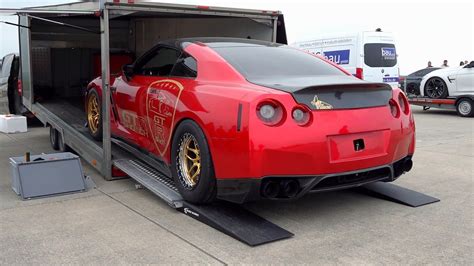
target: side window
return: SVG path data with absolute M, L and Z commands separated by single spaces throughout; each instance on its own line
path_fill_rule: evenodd
M 174 64 L 177 60 L 179 56 L 179 52 L 177 50 L 170 48 L 163 47 L 159 48 L 145 58 L 140 62 L 138 64 L 135 69 L 135 73 L 140 75 L 153 76 L 168 76 L 172 69 Z
M 171 76 L 184 77 L 190 77 L 192 78 L 197 77 L 197 63 L 195 59 L 189 55 L 184 53 L 183 53 L 179 59 L 178 60 L 175 66 L 172 71 Z

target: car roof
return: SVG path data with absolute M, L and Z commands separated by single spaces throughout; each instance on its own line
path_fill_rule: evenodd
M 414 72 L 409 74 L 408 76 L 415 76 L 416 73 L 423 70 L 432 70 L 427 73 L 429 73 L 442 68 L 438 67 L 427 67 L 425 68 L 419 69 L 415 71 Z
M 257 46 L 276 47 L 283 46 L 283 44 L 275 43 L 266 41 L 251 39 L 239 38 L 217 37 L 193 37 L 191 38 L 186 38 L 172 39 L 161 41 L 156 45 L 166 45 L 171 46 L 182 49 L 191 44 L 203 44 L 209 47 L 214 48 L 226 47 L 241 46 Z

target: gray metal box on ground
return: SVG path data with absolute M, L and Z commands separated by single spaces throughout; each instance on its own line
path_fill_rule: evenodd
M 65 153 L 55 153 L 51 154 L 31 155 L 30 162 L 26 162 L 24 157 L 14 157 L 10 158 L 12 177 L 12 189 L 24 199 L 28 199 L 36 197 L 46 196 L 70 192 L 84 191 L 86 188 L 82 167 L 79 157 L 71 153 L 67 152 Z

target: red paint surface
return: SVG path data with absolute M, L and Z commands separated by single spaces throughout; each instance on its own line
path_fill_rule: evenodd
M 298 126 L 291 118 L 291 111 L 297 104 L 289 93 L 251 84 L 210 48 L 202 45 L 191 44 L 184 49 L 198 61 L 198 75 L 197 79 L 167 77 L 134 76 L 129 82 L 121 76 L 111 81 L 116 90 L 112 95 L 119 118 L 112 117 L 112 134 L 123 138 L 161 157 L 166 163 L 170 164 L 170 148 L 173 131 L 183 119 L 192 119 L 202 128 L 209 145 L 217 178 L 257 178 L 274 175 L 313 175 L 343 172 L 379 166 L 391 163 L 414 153 L 415 145 L 415 126 L 411 110 L 406 114 L 402 112 L 399 117 L 394 118 L 391 114 L 389 105 L 371 108 L 344 110 L 320 110 L 312 111 L 312 123 L 308 126 Z M 256 113 L 257 104 L 266 99 L 276 100 L 284 106 L 285 120 L 277 126 L 267 126 L 260 121 Z M 354 151 L 353 140 L 363 138 L 366 146 L 363 151 Z M 242 104 L 241 130 L 237 131 L 238 104 Z M 157 113 L 174 113 L 174 119 L 168 115 L 163 121 L 156 121 Z M 96 79 L 90 84 L 90 88 L 96 87 L 100 93 L 100 79 Z M 401 91 L 393 88 L 393 98 L 398 105 L 398 96 Z M 182 91 L 176 84 L 182 84 Z

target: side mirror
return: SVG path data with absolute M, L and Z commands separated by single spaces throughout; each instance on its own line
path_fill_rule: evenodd
M 134 73 L 134 66 L 131 64 L 127 64 L 122 67 L 122 70 L 123 74 L 127 81 L 131 79 L 133 77 Z

